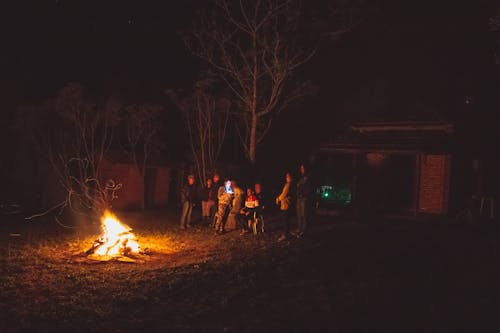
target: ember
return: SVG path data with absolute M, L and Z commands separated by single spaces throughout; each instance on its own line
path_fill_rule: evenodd
M 106 210 L 102 218 L 101 219 L 102 233 L 98 240 L 94 244 L 92 248 L 87 251 L 87 254 L 92 254 L 100 256 L 115 256 L 126 255 L 132 253 L 139 253 L 139 245 L 134 235 L 131 231 L 131 228 L 121 223 L 114 214 Z

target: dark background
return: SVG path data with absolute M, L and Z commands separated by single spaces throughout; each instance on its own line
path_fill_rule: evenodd
M 499 82 L 494 61 L 494 37 L 488 30 L 488 18 L 495 14 L 495 1 L 480 0 L 470 1 L 429 0 L 411 1 L 381 0 L 372 3 L 362 16 L 363 20 L 348 33 L 335 40 L 322 40 L 316 55 L 297 75 L 319 85 L 319 93 L 283 114 L 258 151 L 259 169 L 277 175 L 287 168 L 296 169 L 296 164 L 305 158 L 319 143 L 335 137 L 353 121 L 365 120 L 416 119 L 455 119 L 467 109 L 484 115 L 485 125 L 495 124 Z M 196 12 L 205 1 L 83 1 L 54 0 L 50 1 L 5 1 L 0 5 L 2 50 L 0 54 L 1 134 L 2 166 L 0 170 L 5 191 L 17 187 L 9 180 L 16 171 L 18 163 L 30 163 L 34 161 L 13 161 L 9 157 L 15 155 L 16 130 L 12 127 L 16 108 L 19 104 L 41 103 L 67 82 L 78 81 L 95 94 L 103 96 L 118 95 L 131 102 L 149 102 L 165 104 L 168 113 L 167 138 L 175 143 L 167 143 L 169 158 L 175 160 L 182 158 L 184 147 L 172 139 L 182 138 L 179 113 L 168 101 L 163 92 L 167 88 L 188 88 L 205 65 L 186 50 L 180 36 L 196 17 Z M 229 141 L 223 159 L 234 161 L 242 160 L 238 142 Z M 305 13 L 315 12 L 310 8 L 325 6 L 326 1 L 304 2 Z M 473 106 L 463 104 L 466 96 L 473 96 Z

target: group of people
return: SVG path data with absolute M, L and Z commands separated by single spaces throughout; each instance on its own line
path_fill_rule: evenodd
M 252 187 L 248 187 L 245 194 L 235 180 L 227 180 L 221 183 L 219 174 L 214 174 L 212 178 L 207 179 L 203 187 L 195 186 L 195 175 L 188 175 L 187 182 L 182 188 L 180 194 L 182 209 L 180 228 L 185 229 L 191 227 L 191 220 L 192 210 L 195 203 L 201 201 L 203 223 L 213 227 L 215 235 L 223 234 L 227 225 L 233 228 L 239 227 L 242 235 L 251 231 L 256 232 L 256 224 L 260 222 L 259 228 L 264 231 L 264 221 L 263 217 L 266 206 L 261 183 L 255 183 Z M 280 237 L 279 241 L 291 238 L 290 223 L 294 205 L 296 207 L 298 230 L 295 236 L 299 238 L 303 236 L 306 231 L 308 219 L 308 207 L 310 203 L 311 191 L 311 182 L 304 165 L 299 167 L 300 175 L 295 185 L 290 172 L 286 172 L 284 185 L 280 193 L 275 200 L 280 212 L 280 220 L 283 226 L 283 233 Z

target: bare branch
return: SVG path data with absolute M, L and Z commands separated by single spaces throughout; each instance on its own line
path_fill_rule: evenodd
M 257 147 L 272 128 L 272 119 L 305 96 L 310 91 L 293 89 L 294 77 L 296 70 L 311 60 L 316 53 L 321 34 L 317 34 L 317 41 L 310 47 L 303 47 L 304 43 L 299 41 L 301 8 L 299 0 L 256 0 L 250 1 L 218 0 L 214 10 L 206 16 L 202 16 L 187 45 L 196 55 L 205 60 L 217 74 L 231 92 L 239 108 L 230 112 L 237 121 L 237 132 L 243 147 L 250 161 L 255 164 Z M 350 31 L 357 22 L 357 9 L 350 4 L 346 7 L 340 8 L 337 12 L 333 9 L 330 18 L 339 24 L 328 32 L 328 36 L 337 36 Z M 306 87 L 299 82 L 298 87 Z
M 29 220 L 49 214 L 57 210 L 56 214 L 60 215 L 67 209 L 86 216 L 100 212 L 109 205 L 111 199 L 104 194 L 109 190 L 100 185 L 100 164 L 113 139 L 113 125 L 105 110 L 100 106 L 85 98 L 82 85 L 70 83 L 58 91 L 56 97 L 48 103 L 49 107 L 35 108 L 34 110 L 39 111 L 35 136 L 52 172 L 60 186 L 66 193 L 65 199 L 42 213 L 35 214 L 27 218 Z M 58 131 L 52 130 L 57 125 Z M 121 185 L 113 189 L 118 190 Z M 45 123 L 45 119 L 51 120 Z
M 197 81 L 193 90 L 184 96 L 172 90 L 167 90 L 166 93 L 170 98 L 180 109 L 184 116 L 188 139 L 188 142 L 197 175 L 202 180 L 206 179 L 208 174 L 214 167 L 218 160 L 227 130 L 230 104 L 228 99 L 217 96 L 214 91 L 214 86 L 217 84 L 213 77 L 209 75 Z

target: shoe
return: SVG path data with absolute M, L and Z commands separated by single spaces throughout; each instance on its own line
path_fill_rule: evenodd
M 187 228 L 185 226 L 181 226 L 179 227 L 181 230 L 185 230 Z
M 248 231 L 247 230 L 243 230 L 240 232 L 240 236 L 242 236 L 248 233 Z

